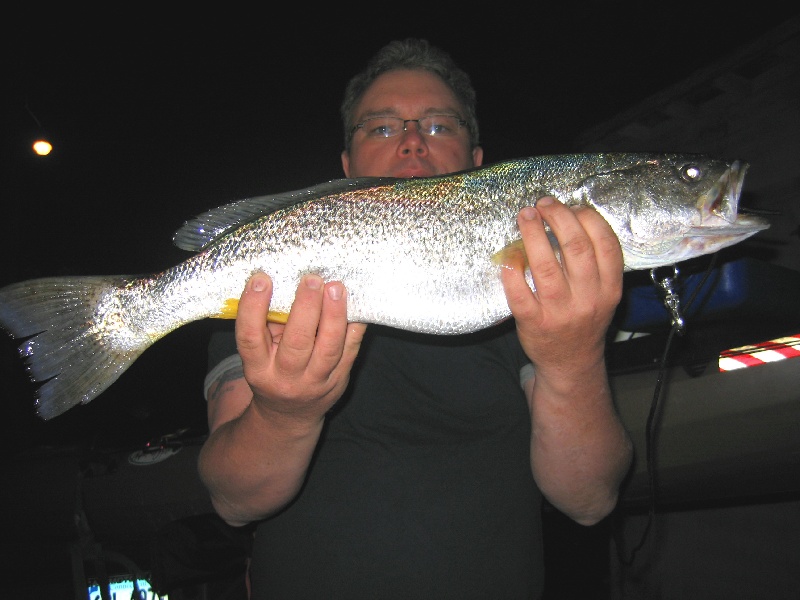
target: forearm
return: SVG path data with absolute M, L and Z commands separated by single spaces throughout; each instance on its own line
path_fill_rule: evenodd
M 322 420 L 312 423 L 300 422 L 277 415 L 267 414 L 251 403 L 240 416 L 221 425 L 212 432 L 201 450 L 198 467 L 201 479 L 209 490 L 214 507 L 220 516 L 231 525 L 238 526 L 269 516 L 292 500 L 302 485 L 322 428 Z
M 616 503 L 620 484 L 629 469 L 632 458 L 632 445 L 613 404 L 603 360 L 600 360 L 578 372 L 558 371 L 537 374 L 526 390 L 530 406 L 532 422 L 531 449 L 531 467 L 536 481 L 546 498 L 560 510 L 581 524 L 590 525 L 600 520 L 612 511 Z

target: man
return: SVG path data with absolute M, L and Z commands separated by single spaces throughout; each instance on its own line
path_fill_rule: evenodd
M 198 466 L 220 516 L 235 526 L 257 522 L 250 573 L 254 598 L 537 598 L 542 590 L 541 496 L 581 524 L 595 524 L 615 507 L 619 484 L 631 462 L 631 445 L 612 404 L 604 363 L 605 334 L 621 294 L 622 258 L 618 240 L 603 219 L 592 209 L 572 210 L 548 197 L 521 211 L 518 221 L 537 291 L 533 293 L 525 281 L 522 261 L 503 269 L 503 282 L 514 321 L 467 336 L 429 336 L 346 321 L 347 290 L 338 282 L 325 282 L 315 275 L 304 276 L 286 325 L 265 324 L 272 288 L 267 275 L 253 275 L 241 297 L 234 343 L 212 342 L 212 357 L 223 358 L 206 379 L 210 432 Z M 419 40 L 389 43 L 348 86 L 342 108 L 346 139 L 341 161 L 346 177 L 375 176 L 420 177 L 454 172 L 482 164 L 473 90 L 468 78 L 445 53 Z M 562 245 L 563 267 L 558 263 L 544 231 L 543 220 L 550 225 Z

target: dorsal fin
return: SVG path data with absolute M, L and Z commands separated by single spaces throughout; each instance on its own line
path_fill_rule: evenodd
M 395 178 L 367 177 L 363 178 L 341 179 L 333 180 L 307 188 L 274 195 L 261 196 L 243 199 L 209 210 L 187 221 L 173 236 L 173 243 L 181 249 L 194 252 L 202 250 L 217 239 L 247 223 L 278 210 L 310 200 L 380 185 L 390 185 L 399 180 Z

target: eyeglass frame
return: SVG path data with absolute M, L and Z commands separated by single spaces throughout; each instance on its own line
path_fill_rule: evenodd
M 396 119 L 403 122 L 402 132 L 407 131 L 407 123 L 414 122 L 417 124 L 417 128 L 421 135 L 429 137 L 435 137 L 435 134 L 431 134 L 424 132 L 420 125 L 420 120 L 436 117 L 446 117 L 453 118 L 457 120 L 459 130 L 462 128 L 468 128 L 468 122 L 457 114 L 450 114 L 438 113 L 420 117 L 416 119 L 405 119 L 390 115 L 377 116 L 369 117 L 356 124 L 351 128 L 349 137 L 351 142 L 356 131 L 363 128 L 368 121 L 378 119 Z M 395 137 L 399 134 L 388 136 L 381 136 L 385 139 Z

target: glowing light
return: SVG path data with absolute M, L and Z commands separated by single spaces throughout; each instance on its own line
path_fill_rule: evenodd
M 751 367 L 790 358 L 800 357 L 800 334 L 791 336 L 779 338 L 761 343 L 734 348 L 721 352 L 719 358 L 719 371 L 723 372 Z
M 34 142 L 32 147 L 35 153 L 40 156 L 45 156 L 49 154 L 52 150 L 52 145 L 48 141 L 40 139 Z

